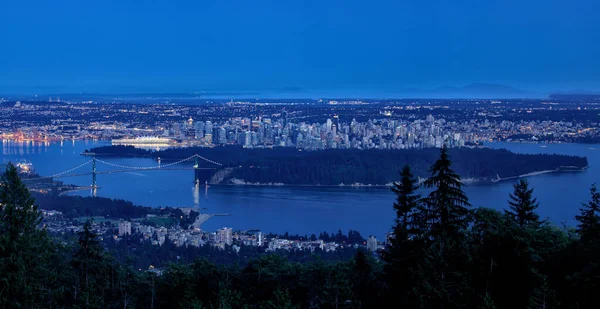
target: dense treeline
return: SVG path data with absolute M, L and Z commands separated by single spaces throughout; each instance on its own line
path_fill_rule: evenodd
M 340 230 L 336 233 L 321 232 L 318 236 L 314 234 L 309 235 L 291 235 L 286 232 L 282 235 L 273 234 L 273 233 L 266 234 L 267 238 L 272 238 L 279 237 L 284 239 L 295 240 L 308 240 L 315 241 L 318 239 L 322 240 L 325 242 L 334 242 L 348 244 L 364 244 L 366 240 L 361 235 L 358 231 L 350 229 L 347 235 L 346 235 Z
M 328 262 L 318 259 L 301 263 L 293 262 L 278 254 L 267 255 L 230 266 L 219 265 L 200 258 L 190 263 L 177 263 L 166 266 L 159 272 L 136 268 L 125 256 L 109 256 L 87 222 L 73 246 L 63 241 L 53 241 L 40 226 L 40 212 L 12 166 L 4 174 L 0 188 L 0 307 L 9 308 L 597 308 L 597 296 L 600 290 L 600 194 L 593 184 L 590 190 L 590 200 L 582 204 L 576 229 L 560 228 L 540 219 L 536 212 L 538 205 L 534 191 L 525 179 L 514 185 L 514 192 L 507 197 L 507 209 L 504 213 L 484 208 L 472 208 L 463 190 L 459 175 L 453 170 L 448 151 L 444 148 L 430 169 L 430 176 L 421 184 L 417 180 L 408 165 L 402 168 L 399 181 L 394 184 L 396 218 L 389 241 L 377 257 L 359 250 L 349 261 Z M 420 184 L 430 189 L 425 197 L 416 192 Z M 125 241 L 114 245 L 128 248 L 133 243 Z M 195 257 L 191 256 L 182 260 L 187 262 Z M 171 250 L 169 245 L 158 250 Z
M 184 228 L 188 227 L 195 221 L 200 213 L 193 211 L 186 215 L 181 209 L 170 207 L 157 208 L 134 205 L 132 202 L 119 199 L 113 199 L 101 197 L 89 197 L 61 195 L 56 192 L 48 194 L 37 193 L 32 195 L 36 198 L 37 205 L 42 209 L 61 211 L 68 219 L 74 219 L 80 217 L 102 217 L 110 219 L 122 219 L 129 220 L 139 218 L 145 218 L 149 215 L 164 216 L 172 218 L 174 222 Z M 151 224 L 151 220 L 147 222 Z
M 156 210 L 149 207 L 138 206 L 129 201 L 99 197 L 91 197 L 73 196 L 53 194 L 35 194 L 36 201 L 40 208 L 50 210 L 56 210 L 62 212 L 66 217 L 71 218 L 94 216 L 100 216 L 110 218 L 121 219 L 142 218 L 149 214 L 153 214 Z
M 266 251 L 267 248 L 248 245 L 240 245 L 238 250 L 228 247 L 222 249 L 208 245 L 196 247 L 192 246 L 177 246 L 167 239 L 161 246 L 152 245 L 150 241 L 144 241 L 140 242 L 138 237 L 130 237 L 126 236 L 117 241 L 111 238 L 105 238 L 104 245 L 108 252 L 120 262 L 131 266 L 135 269 L 147 269 L 151 266 L 160 268 L 166 267 L 173 263 L 185 264 L 194 262 L 197 258 L 201 257 L 207 261 L 219 265 L 231 267 L 238 265 L 245 265 L 268 254 L 284 258 L 290 262 L 306 263 L 311 262 L 336 262 L 349 260 L 355 255 L 358 249 L 353 246 L 347 245 L 340 246 L 334 251 L 327 251 L 317 248 L 313 251 L 305 250 L 289 250 L 282 249 L 274 251 Z
M 106 146 L 90 150 L 99 155 L 159 157 L 163 160 L 177 160 L 197 154 L 216 160 L 228 167 L 233 167 L 232 172 L 223 180 L 239 179 L 251 183 L 278 183 L 298 185 L 314 185 L 365 184 L 382 185 L 392 183 L 397 177 L 397 172 L 405 165 L 410 165 L 415 175 L 419 177 L 427 177 L 429 168 L 438 156 L 438 149 L 377 150 L 333 149 L 314 151 L 300 151 L 294 148 L 280 147 L 269 149 L 250 149 L 233 146 L 206 148 L 176 148 L 155 152 L 138 149 L 130 146 Z M 585 168 L 588 164 L 585 157 L 539 154 L 518 154 L 505 150 L 498 150 L 486 148 L 454 148 L 449 150 L 454 160 L 453 165 L 456 172 L 465 177 L 486 180 L 517 176 L 537 171 L 554 170 L 564 167 Z

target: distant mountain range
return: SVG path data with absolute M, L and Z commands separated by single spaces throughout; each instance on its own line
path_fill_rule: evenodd
M 475 83 L 460 87 L 441 87 L 431 90 L 432 94 L 440 95 L 446 97 L 461 97 L 465 98 L 494 97 L 504 98 L 511 97 L 527 97 L 535 95 L 541 95 L 524 90 L 505 85 L 495 84 Z
M 501 84 L 479 83 L 475 83 L 462 86 L 442 86 L 431 89 L 405 88 L 398 89 L 389 94 L 388 97 L 409 98 L 425 98 L 474 99 L 489 99 L 496 98 L 500 99 L 519 98 L 543 98 L 548 96 L 548 94 L 525 90 Z
M 558 93 L 552 94 L 548 97 L 553 100 L 568 101 L 588 101 L 586 102 L 595 101 L 600 101 L 600 93 L 588 92 L 570 92 L 566 93 Z
M 298 87 L 290 87 L 282 88 L 270 91 L 260 91 L 260 95 L 286 95 L 293 94 L 294 97 L 308 97 L 347 98 L 396 98 L 400 99 L 405 98 L 423 98 L 478 99 L 489 99 L 496 98 L 500 99 L 519 98 L 547 98 L 549 93 L 530 91 L 500 84 L 482 83 L 474 83 L 463 86 L 443 86 L 431 89 L 417 88 L 400 88 L 381 90 L 363 90 L 359 89 L 351 90 L 327 91 L 317 91 L 309 90 Z
M 433 99 L 503 99 L 526 98 L 571 98 L 576 95 L 587 99 L 590 95 L 597 98 L 600 93 L 587 90 L 557 91 L 544 92 L 527 90 L 501 84 L 485 83 L 473 83 L 463 86 L 441 86 L 433 89 L 400 87 L 396 88 L 388 88 L 384 90 L 367 90 L 358 88 L 352 89 L 326 90 L 316 90 L 297 87 L 286 87 L 271 89 L 258 89 L 239 91 L 232 90 L 228 91 L 220 91 L 212 90 L 164 93 L 158 92 L 148 92 L 100 93 L 68 93 L 56 94 L 49 91 L 39 95 L 40 98 L 57 97 L 64 99 L 98 99 L 105 98 L 126 100 L 147 99 L 190 99 L 207 98 L 220 99 L 277 98 L 283 99 L 322 98 L 354 98 L 375 99 L 379 98 L 400 99 L 412 98 Z M 34 94 L 3 97 L 7 99 L 29 99 L 34 98 Z M 7 88 L 3 93 L 10 94 Z M 0 87 L 0 93 L 4 89 Z

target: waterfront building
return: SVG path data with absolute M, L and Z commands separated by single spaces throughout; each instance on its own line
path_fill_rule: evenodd
M 223 227 L 223 228 L 217 230 L 216 235 L 216 242 L 228 245 L 232 245 L 233 241 L 233 239 L 232 228 Z

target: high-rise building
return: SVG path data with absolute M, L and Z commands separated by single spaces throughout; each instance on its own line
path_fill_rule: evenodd
M 434 121 L 434 117 L 430 114 L 426 117 L 426 121 L 429 123 L 433 123 Z
M 202 122 L 197 122 L 194 124 L 195 132 L 195 138 L 198 139 L 202 139 L 204 136 L 204 123 Z
M 185 124 L 185 137 L 188 138 L 195 138 L 196 132 L 194 125 L 194 123 L 192 118 L 190 115 L 190 118 L 188 120 Z
M 273 144 L 274 135 L 273 128 L 272 124 L 269 122 L 267 123 L 265 123 L 265 143 L 269 144 Z
M 232 237 L 232 228 L 223 227 L 223 228 L 217 230 L 216 235 L 216 241 L 227 245 L 232 245 L 233 240 Z
M 340 129 L 340 124 L 339 117 L 338 115 L 334 115 L 333 120 L 333 122 L 331 126 L 331 130 L 335 132 L 339 131 Z
M 218 143 L 221 144 L 226 144 L 227 142 L 227 138 L 226 129 L 224 127 L 220 127 L 218 131 L 219 134 L 218 139 Z
M 259 120 L 253 120 L 251 123 L 251 131 L 256 132 L 257 132 L 259 128 L 261 125 L 261 121 Z
M 177 139 L 180 136 L 181 132 L 181 127 L 179 123 L 177 122 L 173 122 L 171 128 L 172 136 L 176 137 Z
M 119 221 L 118 232 L 119 236 L 128 235 L 132 234 L 131 233 L 131 222 L 127 221 L 121 221 L 120 223 Z
M 252 140 L 251 139 L 251 135 L 250 131 L 246 131 L 244 137 L 245 137 L 244 140 L 244 147 L 250 147 L 251 145 Z
M 288 112 L 284 110 L 282 113 L 282 119 L 284 129 L 286 126 L 287 128 L 288 118 Z
M 303 133 L 299 133 L 296 140 L 296 145 L 299 149 L 300 148 L 304 146 L 304 138 L 302 134 Z
M 228 134 L 227 141 L 230 143 L 236 143 L 236 136 L 235 132 L 231 131 Z
M 259 127 L 257 132 L 258 142 L 262 144 L 263 142 L 264 144 L 265 130 L 264 125 L 261 123 Z
M 251 144 L 254 146 L 258 144 L 258 134 L 255 132 L 251 132 Z
M 367 249 L 370 251 L 377 251 L 378 244 L 376 239 L 375 236 L 371 235 L 367 240 Z
M 213 125 L 211 121 L 206 121 L 205 126 L 205 135 L 210 134 L 212 135 L 213 133 Z

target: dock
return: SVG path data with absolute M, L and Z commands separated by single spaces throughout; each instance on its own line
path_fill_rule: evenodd
M 228 213 L 222 213 L 218 214 L 200 214 L 196 220 L 193 225 L 194 228 L 196 228 L 200 229 L 202 224 L 206 222 L 209 219 L 215 216 L 229 216 L 232 214 Z

